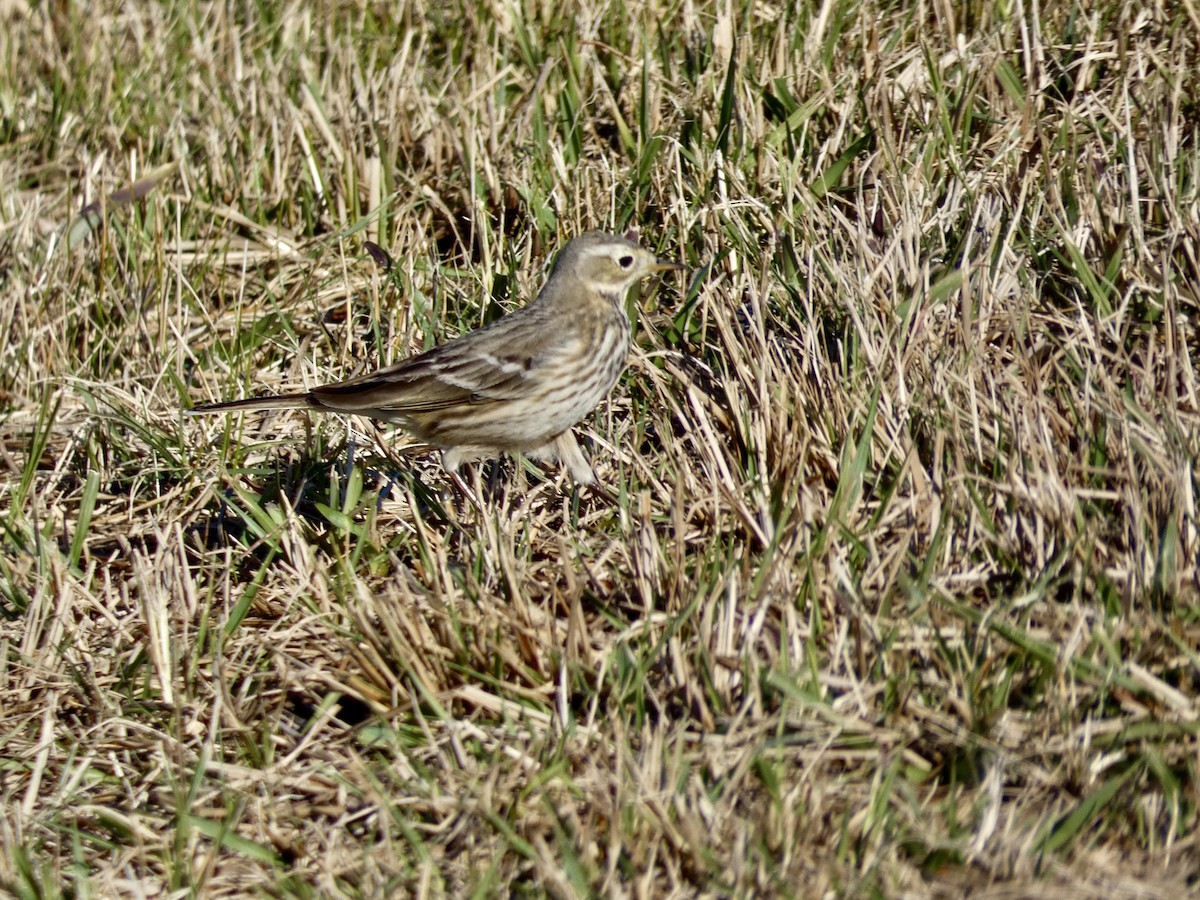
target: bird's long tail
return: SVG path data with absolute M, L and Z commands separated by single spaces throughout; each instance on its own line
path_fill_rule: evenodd
M 251 411 L 275 409 L 303 408 L 313 406 L 312 394 L 306 393 L 292 393 L 287 394 L 214 403 L 200 404 L 186 411 L 188 415 L 194 415 L 241 411 Z

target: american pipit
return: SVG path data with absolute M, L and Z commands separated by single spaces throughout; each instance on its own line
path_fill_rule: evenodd
M 362 415 L 401 425 L 419 439 L 443 450 L 443 466 L 453 473 L 462 462 L 509 452 L 564 463 L 577 483 L 591 484 L 596 478 L 571 429 L 607 395 L 626 366 L 630 340 L 630 322 L 624 310 L 624 299 L 631 285 L 654 272 L 684 268 L 661 260 L 628 238 L 588 231 L 569 242 L 557 259 L 548 281 L 534 302 L 466 335 L 373 373 L 302 392 L 196 406 L 191 414 L 298 407 Z

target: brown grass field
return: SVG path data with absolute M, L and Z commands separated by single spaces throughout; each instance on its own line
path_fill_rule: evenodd
M 0 4 L 0 892 L 15 897 L 932 897 L 1173 898 L 1200 891 L 1200 2 L 596 2 L 33 4 Z M 512 457 L 463 469 L 474 505 L 425 447 L 372 421 L 293 412 L 184 418 L 188 406 L 349 378 L 481 325 L 533 297 L 563 243 L 584 229 L 637 226 L 644 245 L 689 267 L 633 291 L 634 353 L 618 388 L 580 428 L 602 489 L 577 488 L 555 468 Z

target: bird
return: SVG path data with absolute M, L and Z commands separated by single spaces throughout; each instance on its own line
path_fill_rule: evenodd
M 596 476 L 572 429 L 608 395 L 627 365 L 632 328 L 625 310 L 625 298 L 631 286 L 653 273 L 683 270 L 683 265 L 659 259 L 629 236 L 590 231 L 575 236 L 561 251 L 542 290 L 532 302 L 476 330 L 374 372 L 305 391 L 193 406 L 191 415 L 296 408 L 365 416 L 399 425 L 425 443 L 441 450 L 443 467 L 453 475 L 462 463 L 510 453 L 564 465 L 577 484 L 594 485 Z

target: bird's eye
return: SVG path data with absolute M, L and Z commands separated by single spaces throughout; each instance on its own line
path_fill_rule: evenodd
M 619 258 L 618 263 L 624 269 L 629 269 L 633 266 L 634 258 L 632 255 L 626 255 Z

